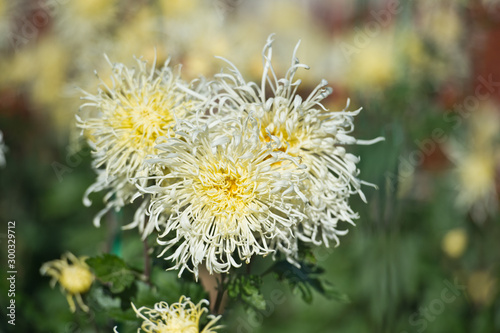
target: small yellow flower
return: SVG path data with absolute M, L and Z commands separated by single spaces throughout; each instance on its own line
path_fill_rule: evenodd
M 462 228 L 456 228 L 447 232 L 444 237 L 442 241 L 442 246 L 443 250 L 449 257 L 454 258 L 459 258 L 464 252 L 466 248 L 468 239 L 466 231 Z
M 196 305 L 188 297 L 182 296 L 178 303 L 174 303 L 170 306 L 165 302 L 160 302 L 154 305 L 153 309 L 142 307 L 138 309 L 132 303 L 132 306 L 138 317 L 144 320 L 141 326 L 142 332 L 151 333 L 217 333 L 214 331 L 222 326 L 214 326 L 216 322 L 220 319 L 220 316 L 209 315 L 210 322 L 200 331 L 200 319 L 203 314 L 209 310 L 204 306 L 208 304 L 208 300 L 202 300 Z M 115 332 L 117 332 L 115 327 Z
M 41 272 L 44 275 L 48 275 L 52 276 L 51 285 L 53 288 L 57 281 L 66 295 L 71 311 L 75 312 L 76 309 L 73 297 L 74 296 L 80 308 L 86 312 L 90 309 L 84 304 L 81 295 L 87 292 L 93 283 L 94 277 L 85 261 L 87 257 L 82 257 L 78 258 L 71 253 L 67 252 L 62 257 L 62 259 L 48 262 L 42 265 Z
M 478 305 L 482 305 L 486 306 L 490 305 L 495 298 L 497 290 L 498 283 L 497 279 L 492 276 L 490 272 L 486 271 L 476 271 L 469 276 L 467 286 L 467 290 L 470 297 L 473 302 Z

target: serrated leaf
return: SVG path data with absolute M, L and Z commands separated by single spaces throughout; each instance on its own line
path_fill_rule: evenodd
M 94 273 L 99 280 L 109 285 L 111 292 L 116 293 L 120 293 L 132 285 L 136 278 L 134 271 L 130 269 L 126 263 L 120 258 L 115 255 L 109 254 L 105 254 L 87 259 L 87 263 L 94 271 Z

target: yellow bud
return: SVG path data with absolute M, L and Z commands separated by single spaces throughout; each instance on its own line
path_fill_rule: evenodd
M 90 288 L 92 284 L 93 280 L 93 276 L 89 269 L 84 267 L 74 265 L 76 266 L 70 266 L 63 268 L 59 282 L 60 282 L 61 286 L 71 294 L 81 294 L 87 292 Z
M 458 258 L 462 255 L 466 248 L 468 239 L 467 234 L 463 228 L 457 228 L 451 230 L 447 232 L 443 239 L 442 244 L 443 251 L 451 258 Z
M 467 287 L 468 293 L 472 301 L 477 304 L 486 306 L 490 304 L 495 298 L 497 284 L 497 280 L 487 271 L 478 271 L 471 274 L 468 280 Z

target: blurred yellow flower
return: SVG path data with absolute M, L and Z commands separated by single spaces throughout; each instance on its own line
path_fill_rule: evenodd
M 467 284 L 467 290 L 470 297 L 473 302 L 478 305 L 486 306 L 490 305 L 495 298 L 497 290 L 497 279 L 492 276 L 490 272 L 486 271 L 476 271 L 469 276 Z
M 420 23 L 424 34 L 434 42 L 438 47 L 446 48 L 455 46 L 463 35 L 463 25 L 462 20 L 459 15 L 459 4 L 453 1 L 444 1 L 423 0 L 416 2 L 416 3 L 422 14 L 421 16 Z
M 456 174 L 458 178 L 458 186 L 459 192 L 457 198 L 457 205 L 470 211 L 472 218 L 477 222 L 483 222 L 487 216 L 496 210 L 498 206 L 498 194 L 496 190 L 496 178 L 497 168 L 500 162 L 500 147 L 497 138 L 500 127 L 498 122 L 499 117 L 495 108 L 491 106 L 483 106 L 468 119 L 467 142 L 463 146 L 456 142 L 451 142 L 449 146 L 449 154 L 456 165 Z
M 458 166 L 459 178 L 463 188 L 459 197 L 462 202 L 466 204 L 470 204 L 481 198 L 489 193 L 494 181 L 495 169 L 495 159 L 489 154 L 478 152 L 474 152 L 465 156 L 463 162 Z
M 442 241 L 442 249 L 449 257 L 454 258 L 459 258 L 464 252 L 467 246 L 468 238 L 466 231 L 462 228 L 456 228 L 447 232 L 444 237 Z
M 314 24 L 313 20 L 306 7 L 303 2 L 278 0 L 276 1 L 263 1 L 263 5 L 267 7 L 266 14 L 270 16 L 266 21 L 271 23 L 276 30 L 275 31 L 300 30 L 296 28 L 298 25 L 303 26 Z
M 200 0 L 160 0 L 159 2 L 163 15 L 168 18 L 177 18 L 181 16 L 193 14 L 197 8 L 199 8 L 200 4 Z
M 71 58 L 69 49 L 65 46 L 61 40 L 54 36 L 47 36 L 36 42 L 21 49 L 0 65 L 0 70 L 3 74 L 0 80 L 0 86 L 15 86 L 24 88 L 30 92 L 30 96 L 35 105 L 41 106 L 33 109 L 38 112 L 42 112 L 62 133 L 66 133 L 74 121 L 74 113 L 68 104 L 70 100 L 67 95 L 68 85 L 67 81 Z
M 459 180 L 459 191 L 457 199 L 457 204 L 462 207 L 470 209 L 474 219 L 481 223 L 485 219 L 488 212 L 496 206 L 495 174 L 496 166 L 496 157 L 488 152 L 476 151 L 478 152 L 470 152 L 464 155 L 457 165 L 457 169 Z
M 345 83 L 348 88 L 364 93 L 379 92 L 385 87 L 391 84 L 397 77 L 397 70 L 399 51 L 393 37 L 394 33 L 389 30 L 381 33 L 373 37 L 367 37 L 366 44 L 355 44 L 357 35 L 351 35 L 349 43 L 352 53 L 344 53 L 344 56 L 348 56 L 347 66 L 347 72 L 345 78 Z
M 212 29 L 209 34 L 195 37 L 193 35 L 193 47 L 185 55 L 183 59 L 183 71 L 187 78 L 196 78 L 200 76 L 208 76 L 217 73 L 219 69 L 219 60 L 213 55 L 222 54 L 226 54 L 231 49 L 230 42 L 227 38 L 227 34 L 223 33 L 218 29 Z
M 116 0 L 74 0 L 70 2 L 74 7 L 75 13 L 90 20 L 94 19 L 97 17 L 109 19 L 115 10 Z
M 470 119 L 471 131 L 471 136 L 475 147 L 480 150 L 496 150 L 495 145 L 498 138 L 500 138 L 500 107 L 492 102 L 487 102 L 482 104 Z
M 74 27 L 69 31 L 73 32 L 82 33 L 94 32 L 105 26 L 112 24 L 118 9 L 118 0 L 72 0 L 59 7 L 61 10 L 60 22 L 59 29 L 64 29 L 70 27 Z M 65 34 L 65 31 L 59 31 Z M 69 37 L 71 35 L 65 35 Z
M 52 277 L 51 284 L 52 288 L 58 282 L 60 283 L 61 289 L 66 296 L 71 311 L 75 313 L 76 307 L 73 298 L 75 298 L 79 306 L 83 311 L 88 312 L 89 310 L 88 306 L 84 304 L 81 295 L 87 292 L 93 283 L 94 277 L 85 261 L 87 257 L 80 257 L 78 258 L 71 253 L 67 252 L 62 257 L 60 260 L 53 260 L 42 265 L 41 270 L 42 275 L 48 275 Z
M 117 27 L 116 34 L 112 41 L 113 45 L 109 50 L 108 54 L 114 61 L 123 63 L 129 65 L 130 60 L 135 56 L 141 56 L 141 58 L 151 64 L 156 59 L 157 63 L 163 63 L 168 57 L 164 44 L 169 45 L 160 41 L 160 37 L 158 34 L 158 21 L 154 19 L 155 13 L 153 9 L 149 7 L 144 7 L 136 12 L 127 20 L 127 24 L 122 24 Z M 99 68 L 100 72 L 104 73 L 108 68 Z M 108 76 L 102 75 L 103 79 Z M 170 52 L 173 50 L 167 50 Z
M 61 41 L 56 38 L 44 38 L 39 43 L 36 54 L 36 59 L 32 59 L 36 62 L 36 78 L 33 82 L 33 90 L 32 94 L 35 101 L 43 105 L 53 105 L 59 102 L 62 97 L 67 78 L 66 79 L 70 58 L 69 49 L 63 45 Z M 74 120 L 74 112 L 66 111 L 66 120 L 65 124 L 69 125 L 69 119 Z

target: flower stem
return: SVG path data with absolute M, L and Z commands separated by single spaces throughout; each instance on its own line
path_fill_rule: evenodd
M 144 275 L 146 283 L 151 286 L 151 261 L 149 255 L 149 247 L 147 242 L 147 238 L 143 240 L 143 247 L 144 267 Z
M 224 304 L 223 300 L 225 292 L 226 274 L 222 273 L 220 274 L 220 278 L 218 281 L 217 294 L 214 309 L 215 314 L 222 314 L 224 309 Z

